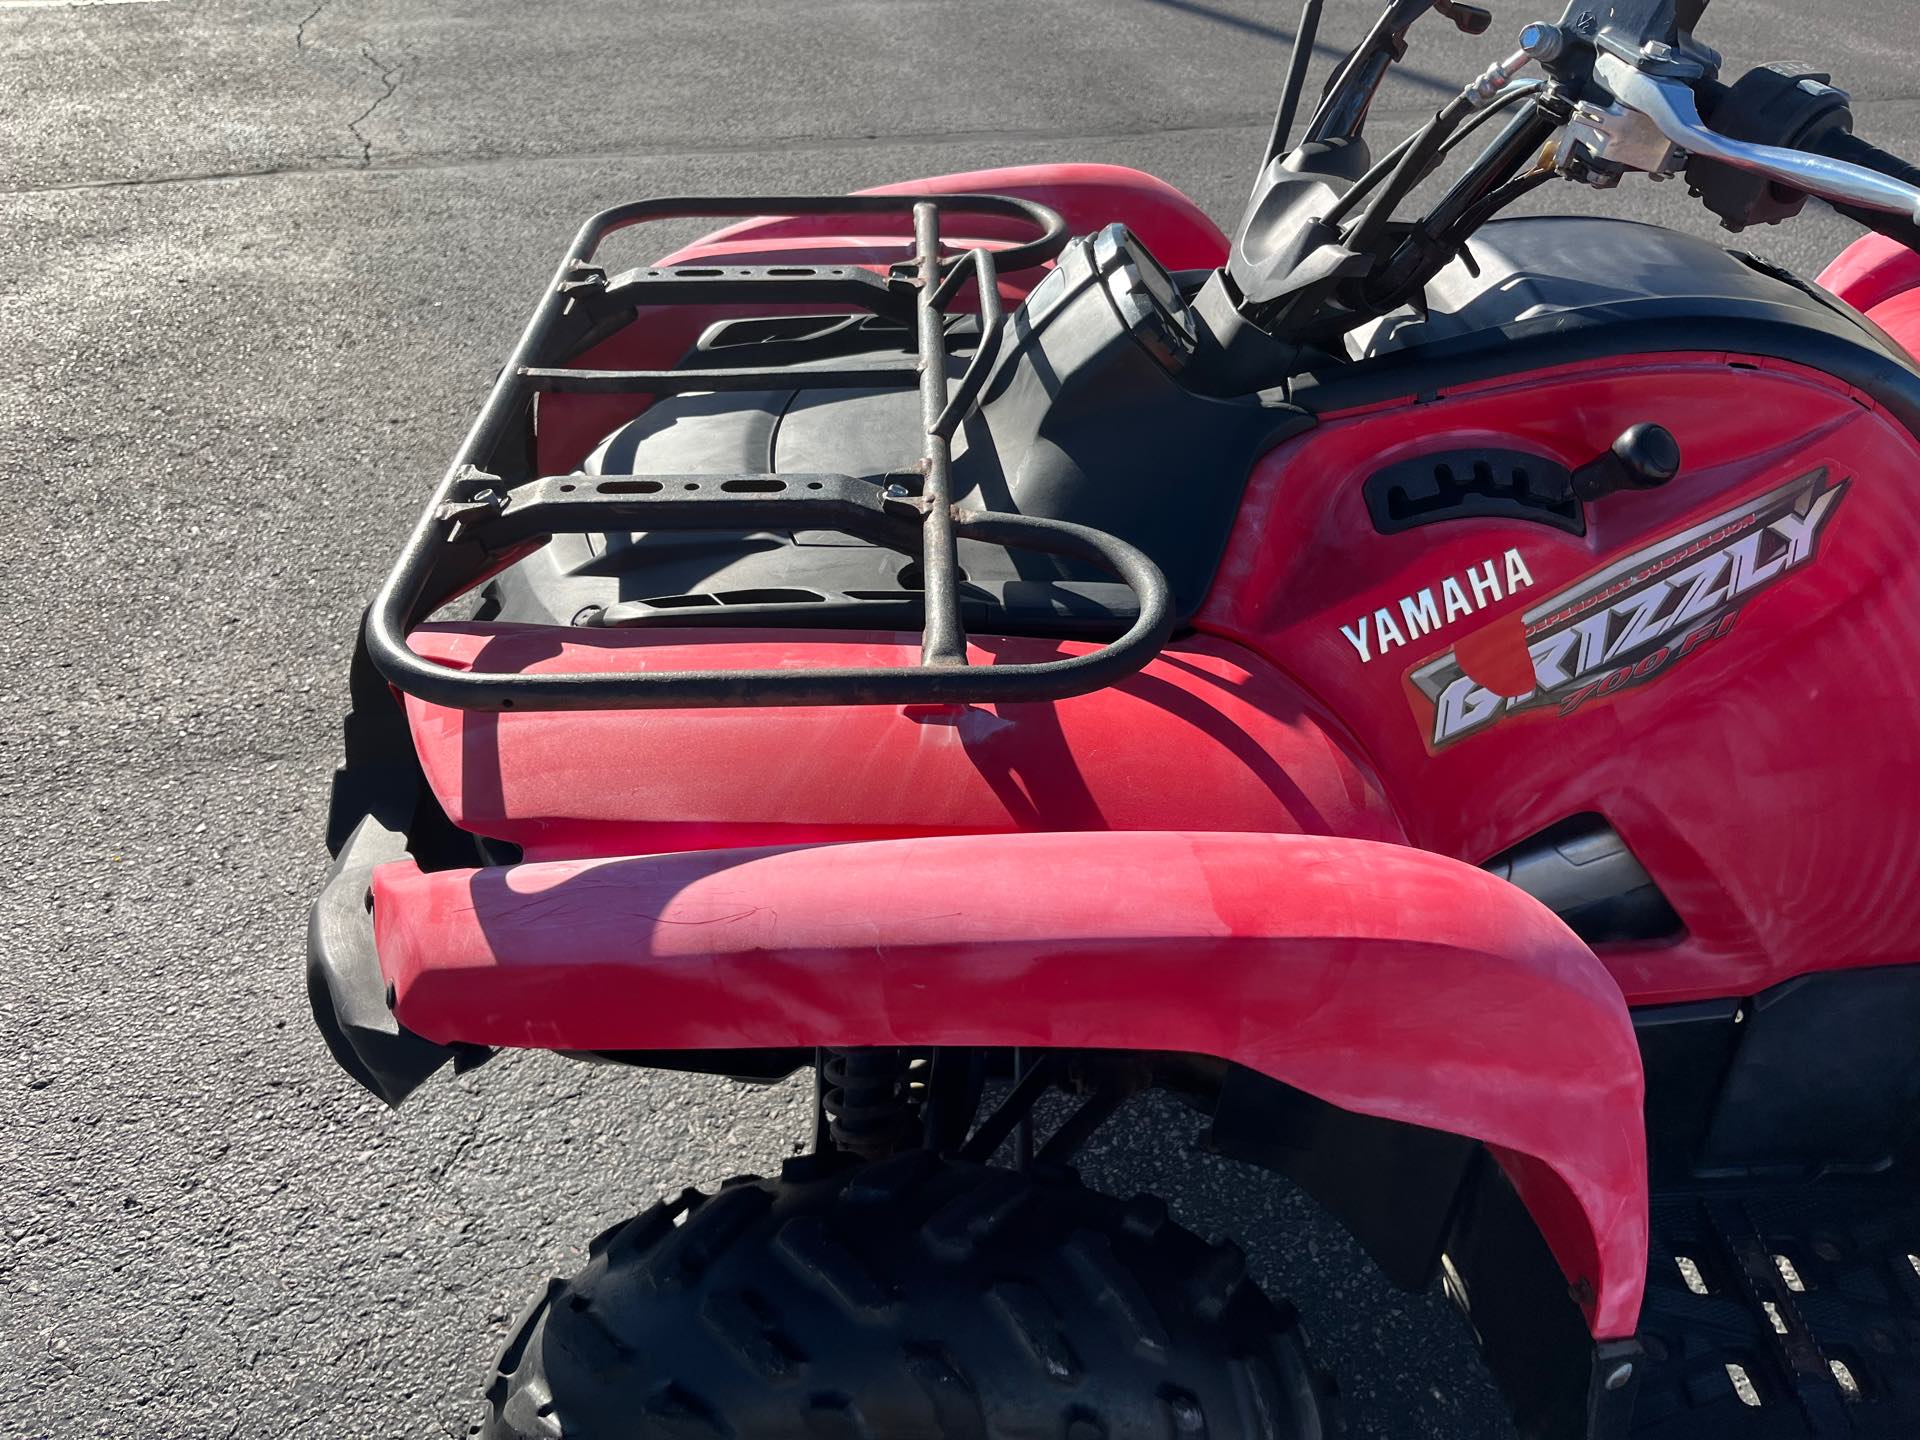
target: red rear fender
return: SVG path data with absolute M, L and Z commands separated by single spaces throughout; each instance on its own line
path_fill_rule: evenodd
M 1384 841 L 1405 838 L 1367 766 L 1328 714 L 1276 670 L 1232 644 L 1199 636 L 1169 647 L 1141 672 L 1115 686 L 1055 703 L 908 712 L 889 707 L 477 713 L 406 700 L 420 762 L 441 805 L 459 827 L 522 845 L 531 859 L 1010 830 L 1231 830 L 1332 833 Z M 913 665 L 918 654 L 914 637 L 832 633 L 554 628 L 491 624 L 422 626 L 411 639 L 420 654 L 448 665 L 514 672 Z M 971 664 L 1043 659 L 1090 648 L 1073 642 L 975 637 Z
M 1540 904 L 1480 870 L 1402 846 L 1304 836 L 1143 832 L 945 837 L 538 864 L 423 874 L 408 860 L 374 872 L 376 947 L 400 1023 L 433 1041 L 579 1050 L 846 1045 L 1103 1047 L 1200 1053 L 1238 1062 L 1348 1109 L 1470 1136 L 1497 1147 L 1602 1339 L 1631 1334 L 1640 1300 L 1647 1239 L 1640 1061 L 1620 992 L 1587 948 Z

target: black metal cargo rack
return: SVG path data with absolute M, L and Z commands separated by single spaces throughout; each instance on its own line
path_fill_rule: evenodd
M 1133 546 L 1096 529 L 1052 519 L 955 506 L 952 494 L 950 439 L 978 401 L 1007 329 L 997 277 L 1054 259 L 1069 241 L 1063 218 L 1039 203 L 1002 195 L 905 195 L 655 198 L 604 211 L 585 223 L 368 613 L 368 655 L 390 684 L 438 705 L 486 711 L 843 704 L 951 704 L 1052 700 L 1108 686 L 1145 666 L 1165 643 L 1174 617 L 1168 584 L 1154 563 Z M 454 670 L 423 659 L 406 642 L 410 628 L 454 596 L 554 534 L 785 527 L 836 530 L 919 557 L 923 607 L 920 666 L 630 673 L 498 674 Z M 791 386 L 828 388 L 919 386 L 923 427 L 919 456 L 889 485 L 837 474 L 538 475 L 532 445 L 533 399 L 540 391 L 653 395 Z M 641 306 L 689 303 L 843 305 L 915 326 L 918 364 L 876 361 L 800 371 L 771 367 L 605 371 L 566 368 L 566 362 L 605 335 L 609 316 Z M 956 539 L 963 538 L 1086 561 L 1117 576 L 1137 597 L 1137 616 L 1123 635 L 1085 654 L 1039 663 L 969 666 L 960 609 Z M 911 215 L 911 255 L 882 275 L 858 265 L 666 266 L 609 278 L 593 259 L 605 237 L 628 226 L 670 218 Z M 942 255 L 941 216 L 990 216 L 1033 225 L 1037 235 L 994 251 L 983 245 Z M 949 387 L 946 307 L 971 277 L 981 305 L 979 341 L 956 386 Z

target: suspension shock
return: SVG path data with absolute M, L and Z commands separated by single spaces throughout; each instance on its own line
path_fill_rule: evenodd
M 830 1049 L 824 1052 L 822 1104 L 827 1116 L 829 1132 L 836 1147 L 865 1159 L 882 1157 L 918 1141 L 921 1125 L 918 1108 L 925 1097 L 925 1060 L 895 1048 Z

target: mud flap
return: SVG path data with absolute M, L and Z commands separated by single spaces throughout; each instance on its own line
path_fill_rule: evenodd
M 1595 1341 L 1584 1321 L 1581 1307 L 1522 1200 L 1492 1156 L 1480 1155 L 1460 1197 L 1441 1262 L 1446 1293 L 1467 1320 L 1489 1368 L 1508 1403 L 1519 1435 L 1533 1440 L 1627 1440 L 1645 1364 L 1642 1342 L 1636 1337 Z
M 396 1106 L 440 1067 L 457 1058 L 458 1048 L 430 1042 L 401 1027 L 389 1007 L 387 983 L 380 970 L 371 912 L 373 871 L 378 865 L 408 858 L 405 836 L 368 814 L 347 837 L 309 914 L 307 984 L 315 1021 L 336 1061 L 354 1080 L 390 1106 Z

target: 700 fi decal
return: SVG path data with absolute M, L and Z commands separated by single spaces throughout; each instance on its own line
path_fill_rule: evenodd
M 1743 602 L 1814 559 L 1819 539 L 1850 482 L 1829 485 L 1823 468 L 1693 528 L 1634 553 L 1520 614 L 1503 617 L 1410 671 L 1409 680 L 1430 714 L 1429 743 L 1435 750 L 1480 732 L 1511 714 L 1550 707 L 1568 715 L 1590 700 L 1645 682 L 1732 629 Z

